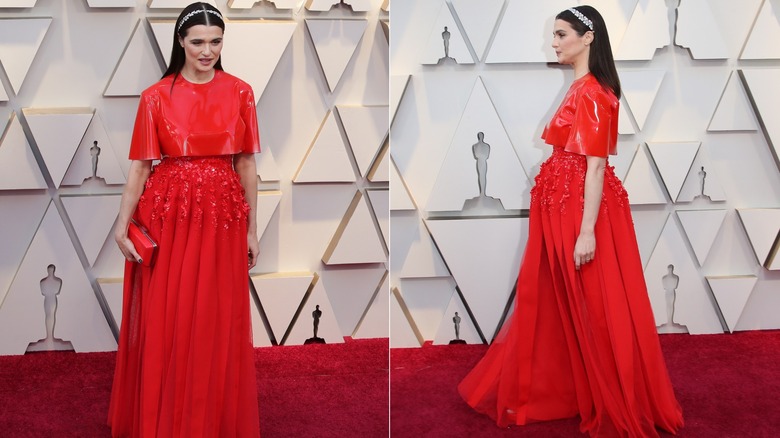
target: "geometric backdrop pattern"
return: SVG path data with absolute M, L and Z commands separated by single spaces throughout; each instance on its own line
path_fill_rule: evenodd
M 86 2 L 7 2 L 0 28 L 0 117 L 4 118 L 0 127 L 0 236 L 5 245 L 0 256 L 0 354 L 23 354 L 34 349 L 89 351 L 114 350 L 121 314 L 121 288 L 124 260 L 113 239 L 112 231 L 129 165 L 127 154 L 140 92 L 160 78 L 170 47 L 170 37 L 178 11 L 190 0 L 90 0 Z M 258 154 L 258 227 L 261 257 L 249 276 L 255 346 L 301 344 L 313 335 L 313 311 L 318 305 L 321 313 L 318 335 L 330 343 L 342 343 L 345 336 L 388 337 L 387 245 L 382 234 L 388 223 L 389 210 L 367 202 L 389 202 L 387 177 L 370 182 L 366 175 L 389 175 L 389 169 L 379 169 L 388 128 L 388 43 L 380 22 L 388 19 L 381 0 L 320 4 L 300 1 L 250 2 L 211 0 L 226 17 L 224 68 L 254 85 L 263 153 Z M 295 185 L 292 179 L 328 114 L 331 139 L 339 140 L 350 179 L 336 184 L 320 180 Z M 322 260 L 328 245 L 344 227 L 360 229 L 363 238 L 338 246 L 348 265 L 329 265 Z M 339 66 L 336 83 L 327 81 L 325 69 L 335 59 Z M 307 23 L 325 24 L 314 42 L 306 31 Z M 306 163 L 316 173 L 329 165 L 327 158 Z M 349 216 L 351 198 L 362 199 L 360 214 Z M 339 29 L 360 29 L 348 35 L 350 44 L 344 45 Z M 371 257 L 364 258 L 366 241 L 371 242 Z M 349 119 L 343 121 L 337 108 Z
M 618 157 L 610 157 L 623 177 L 632 208 L 648 288 L 659 332 L 713 333 L 780 328 L 780 303 L 780 228 L 780 153 L 780 87 L 777 80 L 780 52 L 767 36 L 780 36 L 780 3 L 751 0 L 738 10 L 716 1 L 604 0 L 585 2 L 598 8 L 607 22 L 623 90 Z M 572 79 L 571 68 L 554 65 L 551 32 L 554 15 L 572 5 L 568 2 L 438 0 L 429 2 L 395 0 L 394 9 L 390 59 L 393 102 L 399 102 L 392 121 L 391 272 L 391 347 L 414 346 L 428 341 L 446 343 L 455 338 L 456 325 L 466 342 L 491 342 L 494 333 L 511 310 L 514 286 L 525 241 L 528 189 L 500 173 L 500 164 L 518 159 L 531 182 L 551 150 L 539 137 Z M 505 208 L 494 193 L 520 194 L 524 207 Z M 469 56 L 451 63 L 444 54 L 459 50 L 461 40 Z M 474 106 L 475 82 L 490 96 Z M 493 151 L 510 150 L 511 155 L 494 160 Z M 497 222 L 515 220 L 516 224 L 502 229 Z M 498 119 L 499 135 L 488 133 Z M 486 181 L 487 197 L 477 195 Z

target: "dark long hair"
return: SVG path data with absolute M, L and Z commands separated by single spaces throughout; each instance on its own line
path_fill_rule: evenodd
M 173 42 L 171 55 L 169 64 L 163 76 L 174 75 L 173 81 L 175 81 L 185 64 L 186 56 L 183 48 L 178 41 L 179 37 L 185 38 L 190 27 L 197 25 L 204 25 L 208 26 L 213 25 L 220 27 L 224 33 L 225 27 L 225 23 L 220 17 L 222 16 L 217 9 L 208 3 L 200 2 L 196 2 L 187 6 L 180 14 L 176 21 L 173 36 Z M 221 57 L 215 63 L 214 68 L 222 71 Z M 198 10 L 202 10 L 191 15 L 189 14 Z M 183 17 L 189 17 L 182 23 Z M 210 10 L 217 13 L 205 12 Z
M 610 88 L 618 99 L 621 95 L 621 87 L 619 78 L 616 69 L 608 34 L 606 25 L 602 16 L 595 8 L 587 5 L 573 7 L 593 23 L 593 41 L 590 46 L 589 61 L 589 70 L 603 87 Z M 559 13 L 555 18 L 568 22 L 575 31 L 581 36 L 591 29 L 578 18 L 573 13 L 567 9 Z

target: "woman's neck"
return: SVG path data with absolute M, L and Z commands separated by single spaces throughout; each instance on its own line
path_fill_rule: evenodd
M 195 83 L 206 83 L 212 80 L 215 74 L 215 69 L 211 69 L 207 71 L 203 72 L 196 70 L 193 71 L 185 67 L 179 72 L 188 82 Z
M 574 72 L 575 80 L 579 79 L 583 77 L 589 73 L 589 70 L 587 60 L 583 63 L 576 63 L 573 65 L 574 69 Z

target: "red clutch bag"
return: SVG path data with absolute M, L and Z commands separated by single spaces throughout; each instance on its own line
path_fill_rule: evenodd
M 148 267 L 152 266 L 157 253 L 157 244 L 148 233 L 147 229 L 145 228 L 133 219 L 131 219 L 128 229 L 128 236 L 135 248 L 141 259 L 141 264 Z

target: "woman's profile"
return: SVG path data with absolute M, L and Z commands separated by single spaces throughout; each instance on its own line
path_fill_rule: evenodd
M 514 312 L 485 355 L 457 388 L 466 402 L 476 410 L 492 417 L 500 426 L 581 416 L 580 430 L 594 436 L 616 436 L 647 437 L 658 436 L 657 427 L 674 434 L 683 424 L 682 412 L 674 394 L 660 347 L 642 268 L 627 194 L 606 158 L 616 150 L 620 85 L 604 20 L 597 10 L 587 5 L 560 11 L 554 23 L 552 44 L 559 63 L 573 66 L 575 80 L 541 137 L 554 148 L 551 157 L 541 165 L 531 193 L 529 236 L 518 278 Z
M 115 239 L 126 259 L 122 322 L 108 421 L 114 437 L 259 437 L 258 403 L 251 329 L 247 273 L 256 263 L 259 248 L 256 227 L 256 168 L 254 156 L 260 149 L 254 94 L 248 84 L 222 70 L 221 57 L 225 22 L 220 12 L 208 3 L 197 2 L 186 7 L 176 20 L 170 64 L 162 79 L 141 93 L 129 154 L 132 161 L 115 229 Z M 131 218 L 145 227 L 159 248 L 153 266 L 143 266 L 126 232 Z

